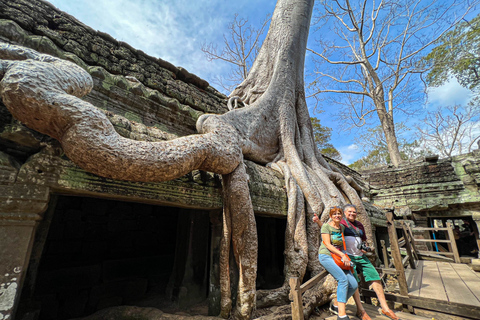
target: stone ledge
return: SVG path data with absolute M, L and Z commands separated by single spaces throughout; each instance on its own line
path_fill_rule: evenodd
M 480 272 L 480 259 L 472 259 L 471 266 L 472 270 L 477 271 L 475 272 Z
M 49 147 L 31 156 L 20 168 L 15 178 L 16 184 L 1 185 L 6 197 L 3 202 L 3 210 L 21 212 L 27 210 L 14 201 L 24 201 L 26 205 L 33 206 L 35 201 L 25 202 L 29 195 L 36 196 L 38 190 L 44 190 L 41 199 L 47 199 L 49 192 L 60 194 L 70 194 L 119 200 L 147 203 L 157 205 L 170 206 L 208 210 L 218 210 L 223 208 L 221 185 L 221 177 L 208 172 L 195 171 L 175 180 L 155 183 L 133 182 L 116 180 L 100 177 L 82 170 L 62 155 L 61 150 Z M 287 210 L 287 199 L 281 175 L 271 169 L 257 165 L 247 160 L 247 171 L 251 178 L 250 185 L 251 195 L 254 211 L 258 214 L 285 218 Z M 2 177 L 4 173 L 0 170 L 0 180 L 6 180 L 11 179 Z M 43 211 L 46 207 L 46 200 L 40 204 Z

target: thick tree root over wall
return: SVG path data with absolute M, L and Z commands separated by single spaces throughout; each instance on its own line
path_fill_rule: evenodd
M 318 213 L 323 222 L 327 220 L 329 207 L 348 203 L 355 204 L 359 212 L 359 220 L 365 225 L 367 236 L 371 237 L 371 226 L 361 201 L 361 190 L 350 177 L 346 177 L 335 167 L 327 163 L 315 146 L 309 114 L 305 99 L 303 73 L 306 45 L 314 0 L 279 0 L 273 15 L 269 32 L 247 79 L 230 94 L 244 101 L 245 107 L 232 110 L 222 115 L 203 115 L 197 121 L 198 134 L 161 142 L 132 141 L 118 135 L 104 114 L 90 104 L 80 99 L 91 90 L 93 83 L 89 74 L 77 65 L 26 48 L 0 43 L 0 92 L 2 100 L 14 117 L 29 127 L 57 139 L 70 159 L 85 170 L 109 178 L 134 181 L 162 181 L 174 179 L 196 169 L 223 174 L 223 194 L 224 202 L 222 251 L 220 259 L 221 271 L 221 316 L 249 319 L 254 308 L 288 304 L 288 278 L 293 277 L 303 278 L 308 269 L 313 277 L 323 270 L 318 261 L 319 227 L 312 221 L 313 213 Z M 255 292 L 257 261 L 257 238 L 255 221 L 243 159 L 248 159 L 271 167 L 284 175 L 288 194 L 288 212 L 285 242 L 285 280 L 283 286 L 274 290 Z M 315 306 L 328 301 L 335 288 L 328 276 L 325 281 L 304 293 L 305 315 L 310 314 Z M 229 273 L 229 252 L 231 246 L 239 272 L 239 280 L 236 306 L 232 311 L 232 304 Z

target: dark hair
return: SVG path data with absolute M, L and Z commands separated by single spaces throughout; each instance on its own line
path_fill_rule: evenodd
M 342 214 L 343 214 L 343 210 L 339 207 L 337 206 L 332 207 L 330 209 L 329 215 L 331 218 L 333 214 L 339 212 Z

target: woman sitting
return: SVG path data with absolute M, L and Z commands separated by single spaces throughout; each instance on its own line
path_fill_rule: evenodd
M 330 221 L 321 226 L 321 234 L 322 242 L 319 251 L 319 260 L 322 265 L 338 282 L 337 292 L 338 312 L 337 320 L 350 320 L 346 313 L 346 303 L 350 297 L 354 294 L 358 287 L 357 281 L 352 273 L 351 269 L 344 270 L 337 265 L 332 256 L 332 254 L 340 256 L 346 267 L 350 267 L 351 263 L 346 253 L 343 238 L 344 226 L 340 224 L 344 213 L 340 207 L 335 206 L 331 208 L 329 213 L 330 217 Z M 320 225 L 321 224 L 318 216 L 314 213 L 313 221 Z M 360 304 L 361 311 L 365 312 Z

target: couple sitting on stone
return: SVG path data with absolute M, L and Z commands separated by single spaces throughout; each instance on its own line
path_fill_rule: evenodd
M 329 309 L 338 315 L 337 320 L 350 320 L 346 313 L 345 305 L 348 299 L 353 295 L 357 308 L 357 317 L 363 320 L 371 320 L 362 305 L 358 289 L 358 277 L 357 272 L 363 274 L 366 282 L 370 281 L 381 305 L 383 315 L 393 320 L 400 318 L 388 307 L 379 275 L 375 268 L 365 254 L 369 248 L 365 245 L 367 240 L 362 222 L 356 221 L 357 214 L 355 205 L 348 204 L 344 207 L 345 217 L 344 219 L 341 207 L 332 207 L 330 210 L 330 218 L 329 222 L 322 225 L 316 213 L 312 219 L 321 227 L 321 237 L 322 241 L 319 251 L 319 260 L 323 267 L 338 281 L 337 294 L 337 302 L 332 301 Z M 332 253 L 341 257 L 347 267 L 352 266 L 354 270 L 343 270 L 333 261 Z

